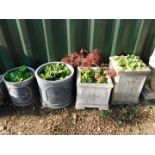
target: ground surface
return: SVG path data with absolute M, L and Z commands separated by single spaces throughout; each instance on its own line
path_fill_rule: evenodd
M 111 110 L 107 111 L 102 111 L 102 112 L 97 109 L 75 110 L 73 106 L 67 108 L 63 110 L 57 110 L 41 109 L 37 107 L 18 108 L 9 105 L 7 106 L 0 107 L 0 134 L 30 134 L 34 135 L 39 134 L 43 135 L 46 134 L 53 134 L 78 135 L 91 134 L 89 135 L 108 134 L 155 134 L 155 105 L 151 104 L 144 103 L 140 105 L 126 106 L 117 106 L 111 107 Z

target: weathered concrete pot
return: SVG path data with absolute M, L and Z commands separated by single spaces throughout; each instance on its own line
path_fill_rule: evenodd
M 99 108 L 101 110 L 108 110 L 109 106 L 109 102 L 111 91 L 113 87 L 113 84 L 111 78 L 107 76 L 108 78 L 108 83 L 103 84 L 91 83 L 83 83 L 79 82 L 81 81 L 80 71 L 80 67 L 78 67 L 77 76 L 77 90 L 76 105 L 76 109 L 94 108 Z M 92 67 L 92 69 L 96 69 L 96 67 Z
M 119 70 L 113 57 L 110 57 L 110 68 L 115 70 L 117 74 L 113 79 L 114 84 L 114 88 L 112 94 L 112 104 L 127 104 L 138 103 L 139 101 L 139 97 L 141 93 L 143 87 L 147 77 L 149 75 L 150 71 L 150 70 L 147 66 L 146 70 L 140 71 L 133 71 Z
M 18 67 L 16 68 L 14 68 L 6 72 L 3 77 L 3 81 L 4 81 L 7 88 L 13 104 L 17 106 L 27 106 L 32 104 L 38 101 L 39 99 L 39 93 L 38 89 L 37 82 L 34 75 L 35 70 L 33 68 L 29 67 L 26 67 L 34 74 L 31 77 L 24 81 L 20 82 L 10 82 L 5 79 L 5 76 L 7 73 L 17 69 L 18 68 L 20 68 Z
M 150 66 L 151 72 L 150 72 L 148 80 L 149 80 L 149 85 L 154 92 L 155 90 L 155 68 L 154 68 Z
M 74 96 L 73 87 L 73 80 L 74 70 L 72 66 L 68 64 L 66 64 L 69 69 L 71 70 L 71 74 L 64 79 L 62 80 L 53 81 L 42 79 L 39 75 L 45 66 L 52 64 L 58 63 L 62 63 L 60 62 L 49 62 L 51 63 L 46 63 L 37 68 L 35 75 L 37 79 L 40 92 L 41 98 L 41 100 L 43 107 L 47 108 L 56 109 L 61 109 L 69 105 L 73 102 L 74 99 L 73 94 Z

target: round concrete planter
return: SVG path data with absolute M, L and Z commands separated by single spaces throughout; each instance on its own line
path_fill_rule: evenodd
M 60 62 L 49 62 L 51 63 L 46 63 L 37 68 L 36 72 L 35 73 L 36 78 L 38 83 L 39 88 L 41 97 L 41 101 L 44 108 L 45 107 L 53 109 L 61 109 L 69 105 L 73 102 L 74 98 L 73 85 L 73 80 L 74 70 L 72 66 L 68 64 L 66 64 L 69 69 L 71 70 L 71 74 L 64 79 L 62 80 L 53 81 L 42 79 L 39 75 L 45 66 L 52 64 L 58 63 L 62 63 Z
M 34 74 L 35 71 L 33 68 L 29 67 L 27 67 L 33 74 L 31 77 L 21 82 L 10 82 L 5 79 L 5 75 L 9 72 L 10 72 L 19 68 L 20 67 L 18 67 L 7 71 L 4 75 L 3 77 L 3 81 L 4 81 L 7 88 L 12 101 L 14 105 L 19 106 L 27 106 L 32 104 L 38 101 L 39 100 L 39 96 L 37 84 Z

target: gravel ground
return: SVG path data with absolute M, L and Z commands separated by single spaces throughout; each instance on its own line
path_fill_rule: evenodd
M 74 106 L 69 107 L 65 109 L 61 110 L 40 109 L 40 108 L 36 106 L 32 106 L 24 108 L 15 107 L 10 105 L 4 106 L 0 108 L 0 134 L 9 135 L 11 134 L 16 135 L 101 135 L 111 135 L 140 134 L 155 134 L 155 107 L 153 104 L 143 103 L 143 104 L 128 106 L 129 105 L 111 106 L 109 111 L 100 111 L 96 109 L 75 110 Z

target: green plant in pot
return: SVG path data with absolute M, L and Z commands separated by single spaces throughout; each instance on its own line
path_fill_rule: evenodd
M 115 56 L 114 58 L 116 62 L 117 66 L 119 66 L 122 70 L 135 71 L 137 70 L 140 71 L 146 70 L 147 68 L 143 61 L 141 60 L 139 56 L 131 55 L 123 56 L 123 55 L 121 56 Z
M 60 63 L 56 64 L 51 64 L 44 67 L 42 72 L 40 73 L 40 77 L 46 80 L 54 81 L 58 80 L 62 80 L 71 74 L 71 72 L 69 68 L 64 64 Z
M 19 83 L 23 81 L 28 79 L 29 78 L 33 75 L 32 71 L 30 71 L 26 66 L 22 66 L 16 69 L 6 73 L 4 78 L 9 82 L 15 82 Z
M 84 83 L 108 83 L 107 79 L 108 81 L 108 79 L 105 73 L 104 74 L 104 70 L 103 68 L 99 68 L 99 67 L 95 70 L 87 68 L 81 68 L 80 70 L 81 78 L 81 82 Z

